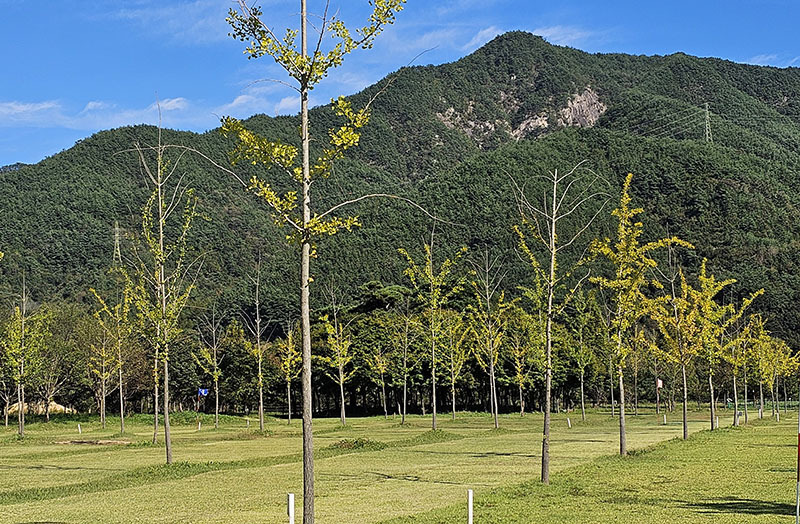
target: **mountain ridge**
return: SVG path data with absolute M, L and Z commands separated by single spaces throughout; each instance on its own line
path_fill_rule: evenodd
M 446 65 L 405 67 L 350 97 L 360 107 L 382 89 L 372 106 L 372 118 L 353 154 L 338 165 L 336 175 L 315 189 L 320 204 L 378 189 L 410 197 L 449 220 L 466 226 L 440 231 L 443 257 L 463 243 L 473 248 L 490 245 L 507 255 L 511 278 L 524 279 L 524 267 L 512 257 L 514 206 L 507 180 L 543 170 L 569 167 L 584 159 L 616 188 L 627 171 L 635 172 L 633 193 L 646 209 L 646 220 L 653 235 L 669 230 L 700 246 L 686 261 L 691 268 L 707 255 L 714 271 L 739 278 L 742 295 L 764 285 L 770 288 L 762 306 L 781 336 L 792 332 L 800 323 L 788 310 L 800 290 L 793 273 L 800 263 L 796 253 L 800 155 L 791 148 L 800 137 L 800 69 L 767 68 L 681 54 L 657 55 L 592 54 L 566 47 L 554 46 L 533 35 L 518 32 L 501 35 L 473 53 Z M 86 300 L 86 290 L 100 280 L 111 258 L 111 225 L 116 218 L 130 234 L 138 228 L 137 214 L 146 197 L 133 156 L 121 153 L 137 141 L 151 144 L 156 134 L 152 126 L 132 126 L 99 132 L 37 164 L 0 172 L 0 216 L 5 217 L 0 240 L 7 257 L 0 266 L 0 288 L 11 293 L 24 268 L 38 297 Z M 208 218 L 197 226 L 192 242 L 209 256 L 202 287 L 223 289 L 224 300 L 241 307 L 246 294 L 244 277 L 260 249 L 269 248 L 267 303 L 276 316 L 291 316 L 294 290 L 292 256 L 261 203 L 200 158 L 182 160 Z M 366 281 L 402 282 L 402 263 L 395 248 L 417 249 L 430 224 L 398 203 L 368 202 L 354 209 L 364 216 L 364 228 L 322 244 L 315 266 L 320 281 L 336 279 L 351 294 Z M 164 130 L 165 142 L 189 145 L 224 163 L 233 144 L 215 129 L 202 133 Z M 296 117 L 255 115 L 244 121 L 248 128 L 271 137 L 297 143 Z M 329 107 L 312 109 L 312 130 L 320 134 L 337 123 Z M 706 114 L 714 142 L 705 142 Z M 610 227 L 607 218 L 597 228 Z M 243 175 L 256 173 L 246 166 Z

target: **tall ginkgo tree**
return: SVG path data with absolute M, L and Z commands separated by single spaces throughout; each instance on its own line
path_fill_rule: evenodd
M 589 228 L 604 207 L 605 202 L 585 218 L 580 216 L 584 209 L 596 201 L 603 200 L 605 194 L 595 187 L 600 179 L 594 172 L 584 168 L 582 161 L 567 172 L 560 172 L 556 169 L 547 174 L 536 177 L 544 186 L 541 201 L 538 194 L 529 196 L 524 186 L 515 185 L 515 189 L 521 224 L 513 227 L 519 239 L 519 249 L 527 260 L 536 278 L 543 287 L 545 302 L 545 385 L 542 448 L 541 481 L 549 484 L 550 446 L 550 429 L 553 370 L 553 325 L 557 316 L 561 314 L 584 279 L 588 276 L 588 272 L 576 273 L 587 261 L 580 256 L 570 264 L 564 264 L 565 250 L 578 248 L 575 244 Z
M 650 273 L 658 264 L 650 255 L 654 250 L 672 245 L 692 246 L 676 237 L 665 238 L 647 243 L 640 243 L 640 238 L 643 232 L 643 223 L 636 221 L 636 216 L 644 211 L 642 208 L 631 208 L 630 186 L 633 176 L 630 172 L 625 180 L 619 205 L 611 214 L 618 219 L 617 236 L 613 241 L 608 238 L 593 243 L 593 252 L 609 260 L 614 265 L 614 273 L 612 277 L 595 276 L 591 280 L 610 292 L 612 303 L 612 312 L 611 321 L 619 390 L 619 445 L 620 455 L 627 455 L 625 408 L 624 370 L 627 356 L 630 352 L 634 326 L 639 319 L 648 312 L 648 300 L 643 291 L 649 286 L 661 287 L 660 283 L 651 277 Z
M 138 156 L 140 168 L 151 193 L 142 210 L 142 225 L 140 242 L 134 244 L 135 274 L 131 288 L 131 298 L 138 318 L 140 331 L 152 349 L 154 389 L 154 425 L 153 442 L 157 440 L 158 429 L 159 377 L 163 379 L 163 408 L 166 463 L 171 464 L 173 459 L 169 413 L 169 372 L 170 350 L 182 332 L 180 321 L 194 287 L 194 282 L 200 267 L 199 258 L 190 259 L 188 238 L 196 213 L 197 199 L 192 190 L 186 186 L 179 168 L 181 159 L 186 150 L 163 144 L 159 127 L 156 145 L 150 146 L 136 144 L 134 150 Z M 170 158 L 171 150 L 180 151 Z
M 281 39 L 264 19 L 262 9 L 250 6 L 245 0 L 238 0 L 238 11 L 231 9 L 227 20 L 232 27 L 232 36 L 247 43 L 245 54 L 254 60 L 269 55 L 292 80 L 300 100 L 300 150 L 295 146 L 267 139 L 247 130 L 241 122 L 226 117 L 223 122 L 223 131 L 237 137 L 239 141 L 231 160 L 260 165 L 283 174 L 294 188 L 282 193 L 270 182 L 254 176 L 249 185 L 268 205 L 276 222 L 290 229 L 290 238 L 300 246 L 300 303 L 303 367 L 303 524 L 314 524 L 314 488 L 312 428 L 310 266 L 315 238 L 330 235 L 359 225 L 356 217 L 339 218 L 332 214 L 342 205 L 336 205 L 326 211 L 316 211 L 312 205 L 311 190 L 313 181 L 330 175 L 334 161 L 342 157 L 346 150 L 358 144 L 360 130 L 368 121 L 368 109 L 355 110 L 343 97 L 333 102 L 335 113 L 345 121 L 340 128 L 330 131 L 328 143 L 318 158 L 311 159 L 311 134 L 309 118 L 309 92 L 334 69 L 342 64 L 345 56 L 359 48 L 368 49 L 386 26 L 393 23 L 406 0 L 376 0 L 370 3 L 372 10 L 364 26 L 351 31 L 335 16 L 329 16 L 327 8 L 316 26 L 319 35 L 309 52 L 309 17 L 306 0 L 300 0 L 300 30 L 288 29 Z M 326 36 L 332 36 L 336 43 L 325 52 L 323 43 Z
M 750 305 L 764 290 L 760 289 L 744 300 L 738 310 L 733 303 L 721 304 L 717 302 L 717 296 L 726 287 L 736 282 L 735 279 L 718 280 L 707 272 L 707 260 L 703 259 L 698 277 L 699 286 L 694 292 L 694 298 L 698 311 L 697 319 L 701 336 L 699 340 L 702 355 L 708 367 L 707 372 L 710 400 L 711 429 L 716 429 L 716 407 L 713 378 L 717 366 L 725 353 L 724 343 L 725 333 L 743 314 Z
M 431 385 L 432 429 L 437 430 L 436 365 L 440 358 L 437 352 L 437 345 L 442 335 L 442 311 L 454 295 L 463 289 L 464 278 L 458 275 L 456 270 L 460 259 L 466 252 L 466 247 L 459 250 L 452 259 L 447 258 L 438 266 L 434 263 L 433 238 L 432 234 L 431 242 L 424 245 L 425 254 L 424 265 L 419 265 L 404 248 L 398 251 L 406 258 L 408 265 L 404 272 L 409 279 L 420 303 L 425 311 L 425 332 L 429 349 L 428 356 L 431 368 Z

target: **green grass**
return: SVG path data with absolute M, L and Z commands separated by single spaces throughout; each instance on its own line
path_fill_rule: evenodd
M 372 418 L 352 419 L 345 429 L 334 419 L 315 420 L 317 521 L 323 524 L 392 522 L 447 523 L 465 522 L 467 488 L 476 490 L 476 522 L 654 522 L 665 518 L 680 522 L 777 522 L 793 512 L 796 417 L 777 424 L 765 421 L 746 428 L 696 432 L 706 427 L 706 413 L 691 412 L 692 437 L 687 443 L 676 439 L 682 432 L 678 413 L 670 415 L 665 427 L 652 412 L 628 419 L 631 457 L 617 458 L 617 421 L 602 413 L 592 413 L 583 424 L 575 413 L 569 430 L 564 413 L 553 417 L 551 486 L 543 486 L 537 481 L 540 471 L 541 415 L 503 415 L 500 431 L 493 430 L 489 415 L 460 413 L 456 421 L 441 416 L 438 432 L 430 431 L 430 417 L 412 417 L 404 427 L 395 419 Z M 124 437 L 112 419 L 104 431 L 95 419 L 81 418 L 82 434 L 77 434 L 77 419 L 64 418 L 29 425 L 26 440 L 17 441 L 11 427 L 0 432 L 0 522 L 284 522 L 286 492 L 296 492 L 299 512 L 302 490 L 300 424 L 270 419 L 265 433 L 257 433 L 255 420 L 248 430 L 244 418 L 224 417 L 218 430 L 207 419 L 198 433 L 193 416 L 184 416 L 173 426 L 175 465 L 164 466 L 164 445 L 151 445 L 152 428 L 145 416 L 130 419 Z M 74 440 L 123 440 L 131 444 L 98 445 L 62 443 Z

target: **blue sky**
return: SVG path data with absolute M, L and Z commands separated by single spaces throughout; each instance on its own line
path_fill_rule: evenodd
M 267 79 L 285 79 L 268 58 L 246 61 L 241 44 L 227 36 L 226 11 L 235 3 L 225 0 L 0 0 L 0 165 L 36 162 L 99 130 L 140 123 L 157 123 L 156 99 L 161 102 L 164 127 L 201 131 L 216 127 L 221 116 L 247 117 L 254 113 L 285 114 L 299 110 L 293 91 Z M 458 59 L 504 31 L 525 30 L 544 36 L 550 42 L 594 52 L 623 52 L 635 54 L 667 54 L 680 51 L 699 56 L 715 56 L 741 62 L 782 67 L 800 65 L 800 45 L 795 26 L 800 16 L 800 1 L 628 1 L 450 0 L 410 0 L 395 24 L 380 37 L 373 50 L 356 52 L 315 91 L 311 103 L 325 103 L 332 95 L 353 93 L 412 61 L 419 53 L 430 48 L 414 64 L 442 63 Z M 299 0 L 262 0 L 266 22 L 278 29 L 296 25 Z M 367 0 L 331 0 L 331 4 L 349 24 L 362 23 L 368 9 Z M 323 1 L 309 0 L 309 9 L 320 13 Z

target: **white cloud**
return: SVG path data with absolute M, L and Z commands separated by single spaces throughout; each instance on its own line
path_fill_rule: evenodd
M 274 114 L 277 115 L 292 115 L 300 112 L 300 101 L 298 96 L 288 96 L 281 99 L 274 107 Z
M 103 101 L 89 101 L 81 112 L 82 113 L 86 113 L 92 111 L 102 110 L 111 108 L 114 105 Z
M 532 33 L 541 36 L 552 44 L 561 45 L 573 46 L 581 43 L 592 37 L 597 36 L 596 32 L 573 26 L 555 25 L 553 26 L 541 27 L 531 30 Z
M 233 2 L 229 2 L 217 0 L 199 0 L 185 1 L 175 2 L 139 2 L 133 7 L 127 7 L 110 13 L 106 15 L 116 19 L 126 20 L 138 25 L 146 31 L 157 36 L 188 45 L 215 42 L 229 39 L 228 34 L 230 28 L 225 21 L 229 7 L 233 7 Z
M 476 49 L 491 40 L 504 31 L 493 25 L 479 31 L 472 37 L 472 39 L 461 47 L 462 50 L 469 51 Z
M 744 61 L 749 64 L 756 65 L 774 65 L 774 64 L 778 58 L 778 54 L 760 54 L 752 57 Z
M 155 102 L 149 106 L 148 110 L 152 111 L 160 109 L 162 112 L 167 111 L 180 111 L 186 109 L 189 105 L 188 100 L 182 97 L 175 98 L 168 98 Z
M 29 103 L 14 101 L 9 102 L 0 102 L 0 116 L 11 118 L 27 118 L 33 115 L 39 115 L 44 112 L 59 108 L 59 104 L 54 101 L 49 101 Z

